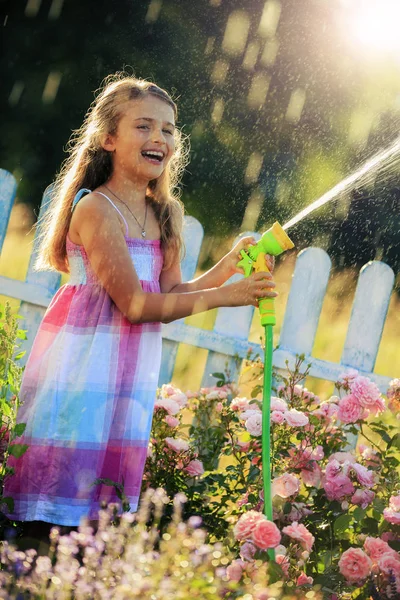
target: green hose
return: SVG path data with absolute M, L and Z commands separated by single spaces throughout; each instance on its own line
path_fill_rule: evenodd
M 272 501 L 271 480 L 271 460 L 270 441 L 271 429 L 270 425 L 272 374 L 273 335 L 273 325 L 265 325 L 265 350 L 264 365 L 263 388 L 262 417 L 262 466 L 263 480 L 264 502 L 264 513 L 268 520 L 273 521 Z M 268 555 L 271 560 L 275 560 L 275 553 L 274 549 L 268 549 Z

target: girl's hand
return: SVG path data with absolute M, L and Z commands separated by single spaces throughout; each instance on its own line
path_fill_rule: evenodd
M 239 281 L 220 288 L 220 291 L 227 294 L 227 306 L 242 306 L 249 305 L 258 306 L 258 300 L 262 298 L 275 298 L 278 294 L 274 291 L 275 285 L 272 279 L 271 273 L 267 272 L 253 272 L 250 276 Z
M 256 245 L 256 240 L 251 236 L 246 236 L 239 240 L 228 254 L 226 254 L 223 260 L 226 262 L 226 268 L 230 274 L 227 278 L 236 273 L 244 274 L 242 268 L 237 267 L 237 263 L 242 259 L 240 252 L 242 250 L 247 250 L 251 246 Z M 272 273 L 274 269 L 275 263 L 275 257 L 270 255 L 265 254 L 265 261 L 266 269 Z

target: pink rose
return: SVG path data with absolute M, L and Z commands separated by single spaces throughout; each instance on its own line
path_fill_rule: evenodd
M 370 504 L 371 504 L 375 496 L 374 492 L 370 490 L 357 489 L 351 498 L 351 502 L 356 505 L 359 505 L 362 509 L 366 508 Z
M 283 498 L 287 498 L 297 494 L 299 490 L 299 481 L 297 477 L 290 473 L 286 473 L 281 476 L 273 479 L 272 484 L 272 497 L 277 495 Z
M 351 392 L 361 406 L 362 406 L 368 409 L 370 405 L 374 405 L 381 397 L 380 391 L 376 384 L 366 377 L 361 376 L 357 376 L 351 383 Z
M 360 404 L 356 397 L 352 395 L 347 395 L 342 398 L 339 403 L 338 417 L 344 424 L 355 423 L 361 419 L 364 413 L 363 407 Z
M 277 527 L 273 522 L 266 519 L 262 519 L 257 522 L 254 529 L 252 533 L 252 539 L 255 545 L 259 548 L 265 550 L 265 549 L 274 548 L 280 543 L 281 537 L 280 531 Z
M 257 412 L 249 417 L 246 421 L 245 427 L 250 434 L 250 435 L 257 436 L 261 436 L 262 432 L 262 414 L 261 412 Z
M 387 392 L 387 396 L 389 400 L 388 407 L 394 413 L 400 411 L 400 379 L 395 379 L 390 382 L 388 391 Z
M 380 570 L 389 576 L 392 572 L 396 577 L 400 577 L 400 557 L 395 551 L 391 551 L 393 552 L 386 553 L 381 556 L 378 561 L 378 565 Z
M 304 485 L 317 488 L 321 485 L 322 473 L 321 469 L 317 463 L 313 460 L 309 468 L 303 469 L 301 471 L 301 477 Z
M 237 444 L 241 452 L 247 453 L 249 451 L 250 447 L 250 442 L 244 442 L 238 441 Z
M 391 496 L 389 503 L 389 507 L 384 509 L 383 514 L 385 520 L 393 524 L 400 524 L 400 494 L 396 496 Z
M 328 463 L 325 470 L 325 475 L 326 479 L 330 479 L 335 477 L 342 473 L 341 466 L 339 462 L 335 459 L 331 459 L 331 456 L 328 461 Z
M 335 453 L 334 453 L 329 457 L 329 461 L 335 460 L 340 464 L 344 464 L 345 462 L 352 463 L 356 463 L 356 459 L 351 452 L 337 452 Z
M 285 412 L 288 410 L 288 406 L 286 401 L 280 398 L 279 398 L 272 396 L 271 399 L 271 411 L 274 411 Z
M 169 396 L 169 399 L 175 402 L 179 405 L 180 409 L 187 405 L 187 396 L 179 390 L 177 390 L 174 394 Z
M 371 559 L 375 562 L 385 554 L 396 554 L 396 552 L 390 547 L 388 543 L 379 538 L 374 538 L 368 536 L 364 543 L 364 549 Z
M 179 419 L 176 418 L 170 415 L 168 415 L 165 417 L 165 421 L 169 427 L 174 428 L 178 426 L 180 422 Z
M 357 463 L 352 464 L 352 469 L 355 473 L 358 481 L 361 485 L 369 488 L 374 486 L 376 482 L 375 479 L 376 479 L 374 471 L 369 470 L 365 467 Z
M 248 409 L 250 405 L 249 400 L 246 398 L 237 397 L 232 400 L 230 407 L 233 411 L 239 412 L 240 411 L 244 411 Z
M 189 445 L 187 441 L 179 438 L 174 438 L 168 437 L 164 439 L 166 443 L 169 448 L 178 453 L 183 452 L 189 450 Z
M 237 540 L 245 540 L 251 538 L 253 531 L 258 521 L 265 519 L 264 515 L 257 511 L 251 510 L 242 515 L 236 524 L 234 528 L 234 535 Z
M 296 585 L 299 586 L 306 585 L 310 585 L 313 583 L 313 579 L 311 576 L 307 576 L 304 572 L 302 572 L 297 579 Z
M 242 420 L 246 421 L 252 416 L 257 415 L 261 415 L 261 411 L 258 407 L 256 408 L 250 408 L 241 413 L 240 412 L 239 418 Z
M 189 462 L 189 463 L 184 469 L 185 472 L 192 477 L 201 476 L 204 472 L 203 463 L 199 460 L 196 459 Z
M 216 405 L 215 410 L 219 413 L 221 413 L 223 409 L 223 404 L 222 402 L 218 402 Z
M 298 427 L 307 425 L 309 422 L 309 417 L 302 412 L 295 409 L 292 409 L 284 413 L 285 419 L 289 426 Z
M 230 581 L 239 582 L 242 576 L 244 564 L 243 561 L 239 560 L 235 560 L 227 567 L 226 574 L 227 576 Z
M 273 423 L 280 424 L 285 421 L 284 417 L 284 413 L 280 411 L 276 410 L 275 410 L 271 412 L 271 422 Z
M 299 524 L 298 522 L 293 522 L 292 524 L 283 528 L 282 532 L 287 535 L 291 538 L 296 540 L 300 542 L 302 548 L 308 552 L 311 552 L 312 547 L 314 543 L 315 539 L 314 537 L 303 524 Z
M 249 542 L 246 542 L 241 546 L 240 551 L 240 555 L 243 560 L 252 561 L 257 550 L 253 543 Z
M 277 554 L 275 557 L 275 561 L 281 568 L 285 577 L 288 577 L 289 573 L 289 568 L 290 564 L 289 560 L 285 555 Z
M 360 583 L 366 580 L 370 573 L 372 564 L 371 559 L 359 548 L 348 548 L 342 555 L 339 561 L 339 569 L 341 573 L 349 583 Z
M 340 375 L 339 374 L 338 383 L 340 384 L 349 386 L 354 380 L 358 375 L 358 371 L 352 368 L 351 368 L 349 369 L 348 369 Z
M 353 484 L 348 476 L 340 474 L 335 477 L 329 478 L 331 479 L 326 479 L 323 485 L 324 489 L 329 500 L 340 500 L 346 496 L 354 493 L 355 489 Z
M 178 413 L 180 409 L 180 407 L 178 403 L 173 400 L 169 398 L 157 398 L 155 402 L 155 410 L 163 409 L 170 415 L 174 415 Z

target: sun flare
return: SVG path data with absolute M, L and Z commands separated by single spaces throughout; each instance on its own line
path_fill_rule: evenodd
M 362 48 L 363 51 L 368 50 L 373 53 L 380 54 L 382 53 L 396 55 L 400 60 L 400 37 L 399 33 L 400 13 L 400 2 L 397 0 L 357 0 L 347 3 L 349 32 L 352 37 L 355 44 Z

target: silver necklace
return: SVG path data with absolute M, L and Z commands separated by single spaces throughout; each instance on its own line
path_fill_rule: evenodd
M 103 183 L 103 187 L 104 187 L 116 197 L 120 202 L 124 204 L 134 218 L 141 230 L 141 234 L 144 239 L 146 236 L 145 226 L 146 222 L 147 216 L 148 203 L 146 201 L 145 215 L 143 225 L 141 225 L 139 221 L 133 213 L 125 201 L 124 201 L 116 194 L 109 188 L 104 184 Z

